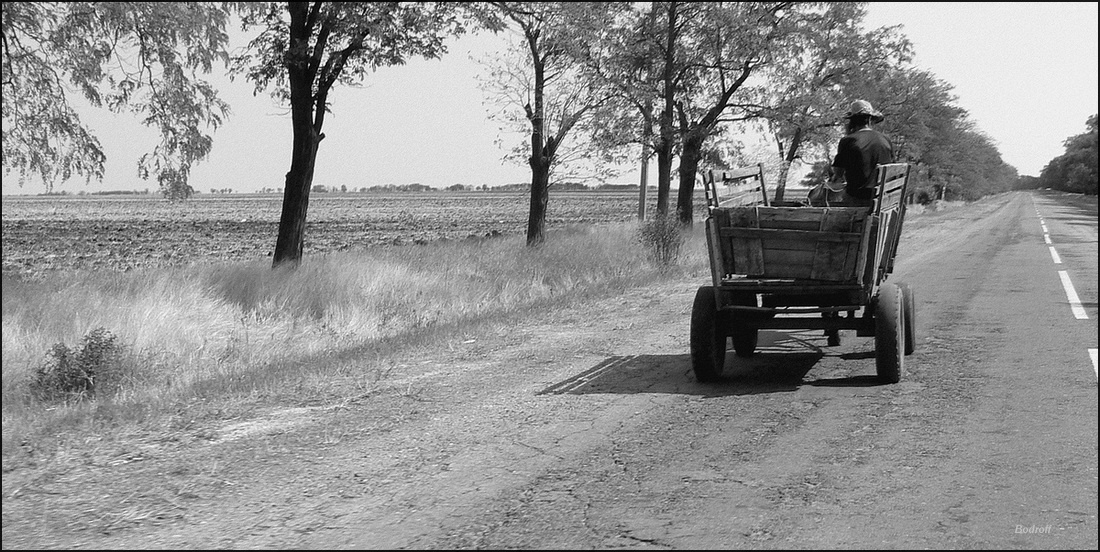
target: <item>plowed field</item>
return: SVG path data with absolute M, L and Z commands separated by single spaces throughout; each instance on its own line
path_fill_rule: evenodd
M 3 201 L 3 274 L 33 274 L 60 269 L 106 268 L 124 270 L 211 262 L 261 260 L 269 257 L 274 249 L 283 198 L 275 195 L 241 195 L 233 196 L 200 196 L 178 204 L 154 197 L 98 196 L 36 197 L 6 197 Z M 516 192 L 431 192 L 376 194 L 314 194 L 310 200 L 305 250 L 307 255 L 380 245 L 420 243 L 444 239 L 457 240 L 526 233 L 529 194 Z M 547 222 L 548 231 L 574 224 L 603 223 L 631 220 L 637 216 L 637 192 L 551 192 Z M 651 199 L 648 212 L 655 210 Z

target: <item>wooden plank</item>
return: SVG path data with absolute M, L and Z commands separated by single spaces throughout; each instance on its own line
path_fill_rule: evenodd
M 762 171 L 761 166 L 755 166 L 731 169 L 727 171 L 709 171 L 711 174 L 714 181 L 725 180 L 730 180 L 741 179 L 751 177 L 758 177 Z
M 767 204 L 767 197 L 764 180 L 762 163 L 751 167 L 737 168 L 726 171 L 713 170 L 705 172 L 703 177 L 705 189 L 709 205 L 713 207 L 723 207 L 733 205 L 748 205 Z
M 856 232 L 848 235 L 855 237 L 854 242 L 848 244 L 844 247 L 831 247 L 819 246 L 814 262 L 814 268 L 810 275 L 812 279 L 832 281 L 854 281 L 858 275 L 856 270 L 859 248 L 862 243 L 863 236 L 861 231 L 869 213 L 866 209 L 831 209 L 822 218 L 822 231 L 839 231 Z
M 735 253 L 729 239 L 721 236 L 720 233 L 721 229 L 728 227 L 730 223 L 730 212 L 727 210 L 716 210 L 713 215 L 715 219 L 718 233 L 715 237 L 717 238 L 717 248 L 720 253 L 720 263 L 717 263 L 721 270 L 721 274 L 727 274 L 734 273 Z
M 770 204 L 770 202 L 767 195 L 766 186 L 763 169 L 763 165 L 762 163 L 758 165 L 760 171 L 759 175 L 761 196 L 763 205 L 766 206 Z
M 722 237 L 752 238 L 772 240 L 776 243 L 785 241 L 794 242 L 794 245 L 781 248 L 791 248 L 796 249 L 808 247 L 812 248 L 815 243 L 823 241 L 829 242 L 858 243 L 860 238 L 860 234 L 851 232 L 842 232 L 772 228 L 753 228 L 732 227 L 720 229 Z
M 882 203 L 883 204 L 882 211 L 896 211 L 901 203 L 902 198 L 900 193 L 892 193 L 884 197 Z
M 759 227 L 757 214 L 760 207 L 732 207 L 721 209 L 728 215 L 727 224 L 722 226 L 723 228 L 730 227 Z
M 746 200 L 752 200 L 757 190 L 733 189 L 726 189 L 722 195 L 723 201 L 733 200 L 739 202 L 739 204 L 746 203 Z
M 761 276 L 772 278 L 809 278 L 811 273 L 814 251 L 778 251 L 772 250 L 764 252 L 765 264 L 765 270 Z
M 786 278 L 800 280 L 804 281 L 809 280 L 810 272 L 810 267 L 808 263 L 792 264 L 779 264 L 771 263 L 768 267 L 768 273 L 760 277 L 779 278 Z
M 745 277 L 726 278 L 722 282 L 722 288 L 735 291 L 764 293 L 805 294 L 835 293 L 844 292 L 862 292 L 862 285 L 847 283 L 827 283 L 811 282 L 806 280 L 753 278 Z
M 899 219 L 897 210 L 889 212 L 883 212 L 884 221 L 882 235 L 879 240 L 881 251 L 878 261 L 879 270 L 877 275 L 880 279 L 885 275 L 895 253 L 894 249 L 897 243 L 894 238 L 900 230 L 898 223 Z
M 783 266 L 793 264 L 806 264 L 808 273 L 808 268 L 813 259 L 814 252 L 814 248 L 797 250 L 769 249 L 764 249 L 765 260 L 769 268 L 772 266 Z M 776 277 L 785 277 L 783 276 L 773 276 Z
M 820 230 L 828 232 L 849 232 L 860 233 L 862 229 L 863 223 L 869 215 L 869 210 L 862 208 L 832 208 L 826 210 L 822 217 Z
M 722 252 L 721 243 L 727 240 L 722 240 L 718 234 L 719 222 L 713 215 L 705 221 L 706 236 L 712 279 L 712 283 L 715 287 L 719 286 L 721 280 L 726 273 L 724 265 L 726 257 Z
M 853 247 L 850 247 L 847 251 L 844 259 L 840 266 L 844 276 L 838 280 L 849 281 L 858 281 L 859 276 L 858 267 L 860 249 L 862 246 L 862 234 L 861 236 L 861 242 Z
M 882 169 L 884 173 L 883 180 L 887 182 L 899 179 L 903 179 L 907 177 L 909 169 L 908 165 L 904 163 L 896 163 L 892 164 L 884 164 Z
M 879 283 L 876 276 L 877 268 L 879 215 L 873 215 L 869 224 L 865 232 L 865 240 L 860 260 L 860 268 L 863 273 L 863 284 L 874 287 Z
M 759 240 L 736 240 L 729 240 L 733 254 L 732 257 L 733 262 L 728 266 L 727 271 L 730 274 L 740 274 L 756 276 L 764 275 L 764 270 L 763 251 L 761 246 Z
M 812 241 L 776 239 L 762 239 L 763 245 L 765 251 L 774 251 L 781 254 L 786 251 L 794 252 L 805 251 L 813 251 L 816 247 L 816 242 Z
M 759 204 L 761 201 L 761 192 L 759 187 L 736 187 L 728 187 L 719 192 L 719 207 L 726 207 Z
M 762 274 L 764 265 L 763 261 L 762 244 L 758 238 L 738 239 L 723 235 L 723 242 L 728 243 L 731 252 L 730 261 L 727 265 L 727 272 L 731 274 Z M 725 225 L 720 228 L 723 233 L 731 227 L 755 227 L 757 218 L 757 207 L 743 207 L 727 209 L 725 213 L 728 217 Z
M 815 230 L 818 226 L 822 215 L 826 208 L 808 207 L 757 207 L 759 223 L 761 227 L 775 227 L 776 224 L 787 224 L 812 223 Z
M 857 245 L 850 247 L 828 246 L 828 244 L 819 243 L 814 256 L 809 277 L 810 279 L 828 281 L 849 281 L 854 279 L 854 252 Z M 849 262 L 849 258 L 853 258 L 853 262 Z

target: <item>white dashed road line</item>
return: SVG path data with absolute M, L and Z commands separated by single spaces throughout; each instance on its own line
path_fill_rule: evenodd
M 1072 311 L 1076 319 L 1085 321 L 1088 317 L 1074 288 L 1067 271 L 1059 271 L 1059 275 L 1061 280 Z
M 1068 272 L 1063 269 L 1058 272 L 1073 315 L 1077 320 L 1084 320 L 1088 319 L 1087 313 L 1083 307 L 1069 276 Z M 1062 264 L 1060 257 L 1054 247 L 1044 220 L 1036 207 L 1036 213 L 1039 219 L 1040 225 L 1044 234 L 1044 242 L 1049 246 L 1049 250 L 1054 264 Z M 1088 348 L 1095 375 L 1100 378 L 1100 371 L 1098 371 L 1098 350 L 1095 348 Z

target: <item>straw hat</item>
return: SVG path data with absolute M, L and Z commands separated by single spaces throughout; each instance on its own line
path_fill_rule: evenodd
M 845 118 L 850 118 L 856 115 L 865 114 L 871 116 L 871 121 L 875 123 L 882 121 L 884 117 L 881 113 L 875 110 L 870 103 L 864 100 L 857 100 L 851 103 L 850 110 L 845 114 Z

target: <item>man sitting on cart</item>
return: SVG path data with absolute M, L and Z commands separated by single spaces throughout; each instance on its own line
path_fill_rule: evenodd
M 828 204 L 834 206 L 871 206 L 876 193 L 873 180 L 876 166 L 893 162 L 893 148 L 888 138 L 882 133 L 873 129 L 871 125 L 882 121 L 884 117 L 865 100 L 857 100 L 852 103 L 849 111 L 845 114 L 847 134 L 839 142 L 837 154 L 832 164 L 833 175 L 826 184 Z

